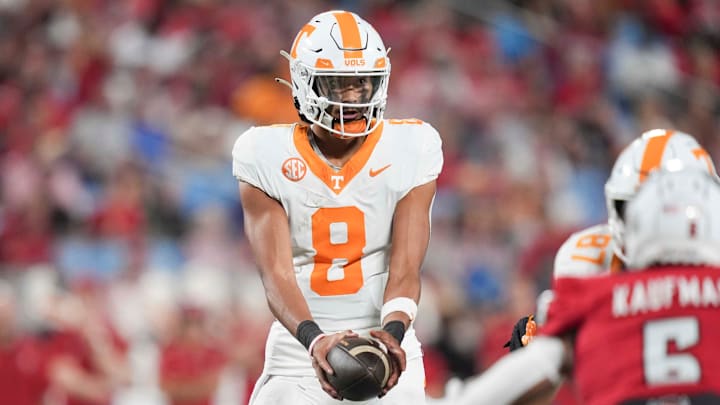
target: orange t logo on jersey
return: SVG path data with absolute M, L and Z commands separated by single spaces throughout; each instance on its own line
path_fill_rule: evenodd
M 344 180 L 344 176 L 340 175 L 331 175 L 330 178 L 332 182 L 333 186 L 332 188 L 335 190 L 341 190 L 342 188 L 342 183 Z

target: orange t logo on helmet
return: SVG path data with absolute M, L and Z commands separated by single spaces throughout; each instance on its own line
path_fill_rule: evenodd
M 298 57 L 297 56 L 297 48 L 299 43 L 301 39 L 304 35 L 308 35 L 309 36 L 315 29 L 315 27 L 309 24 L 306 24 L 299 32 L 297 35 L 295 40 L 292 46 L 290 55 L 294 58 Z

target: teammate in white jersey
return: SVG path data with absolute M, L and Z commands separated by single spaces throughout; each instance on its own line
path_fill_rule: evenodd
M 415 119 L 403 120 L 384 120 L 390 64 L 384 44 L 374 28 L 354 13 L 334 10 L 315 16 L 300 30 L 289 53 L 282 52 L 290 62 L 291 84 L 294 100 L 303 124 L 251 128 L 238 138 L 233 149 L 233 172 L 240 182 L 240 194 L 245 216 L 245 230 L 260 270 L 269 306 L 276 318 L 267 341 L 264 371 L 255 388 L 250 403 L 254 405 L 281 404 L 333 404 L 342 399 L 328 382 L 326 375 L 333 372 L 326 359 L 327 352 L 345 336 L 370 335 L 384 343 L 396 367 L 379 399 L 367 400 L 366 404 L 424 404 L 424 374 L 420 346 L 412 327 L 420 292 L 420 269 L 429 240 L 431 206 L 443 161 L 440 136 L 431 126 Z
M 590 227 L 573 234 L 566 240 L 556 254 L 553 271 L 553 278 L 574 277 L 584 277 L 619 271 L 625 267 L 624 242 L 624 210 L 627 203 L 635 194 L 637 190 L 651 172 L 659 168 L 671 168 L 680 166 L 691 169 L 706 170 L 713 175 L 717 176 L 710 156 L 691 135 L 677 131 L 664 129 L 656 129 L 645 132 L 622 151 L 615 163 L 605 187 L 605 194 L 608 213 L 608 222 Z M 525 327 L 529 319 L 527 317 L 517 322 L 507 346 L 513 350 L 524 346 L 532 340 L 532 336 L 522 337 L 535 331 L 533 327 Z M 542 323 L 550 294 L 548 291 L 539 299 L 536 320 Z

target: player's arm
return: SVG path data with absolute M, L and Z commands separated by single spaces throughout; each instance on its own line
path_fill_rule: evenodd
M 296 334 L 298 326 L 302 321 L 312 319 L 312 315 L 296 281 L 292 262 L 291 241 L 288 218 L 281 204 L 261 190 L 244 182 L 240 182 L 240 195 L 243 208 L 245 232 L 257 262 L 269 307 L 274 316 L 292 333 Z
M 384 304 L 381 313 L 383 330 L 373 331 L 372 335 L 384 343 L 396 364 L 395 371 L 388 381 L 385 392 L 395 385 L 401 371 L 405 370 L 405 352 L 399 347 L 406 330 L 415 316 L 421 288 L 420 271 L 426 252 L 430 235 L 430 211 L 437 184 L 434 180 L 414 188 L 399 201 L 395 211 L 393 221 L 388 281 L 384 293 Z
M 475 380 L 469 381 L 463 391 L 455 405 L 512 403 L 513 404 L 550 404 L 552 399 L 564 376 L 568 375 L 572 367 L 573 341 L 571 337 L 561 338 L 542 336 L 535 339 L 532 344 L 521 350 L 514 351 L 502 358 Z
M 432 181 L 414 188 L 398 203 L 394 214 L 392 230 L 392 245 L 389 264 L 389 273 L 384 295 L 384 304 L 392 300 L 405 297 L 412 299 L 416 304 L 419 299 L 421 286 L 420 273 L 421 266 L 425 256 L 430 236 L 430 210 L 436 188 L 436 181 Z M 409 314 L 400 306 L 394 311 L 389 311 L 385 308 L 387 313 L 383 315 L 382 323 L 386 324 L 392 321 L 401 321 L 407 328 L 415 314 Z
M 244 215 L 244 228 L 258 265 L 269 307 L 274 316 L 308 349 L 323 389 L 335 398 L 341 398 L 331 386 L 322 372 L 332 375 L 333 371 L 326 359 L 327 352 L 345 336 L 355 336 L 348 332 L 330 335 L 325 339 L 322 331 L 313 320 L 308 305 L 297 284 L 293 267 L 289 223 L 288 218 L 281 204 L 261 190 L 244 182 L 240 182 L 240 194 Z

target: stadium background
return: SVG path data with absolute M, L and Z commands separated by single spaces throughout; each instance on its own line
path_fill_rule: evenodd
M 619 150 L 644 130 L 659 127 L 677 128 L 694 135 L 716 160 L 720 157 L 717 114 L 720 77 L 720 2 L 709 0 L 323 1 L 263 0 L 0 0 L 0 339 L 12 335 L 17 346 L 0 345 L 1 359 L 10 359 L 29 344 L 38 364 L 49 364 L 56 355 L 71 359 L 87 373 L 115 387 L 105 403 L 162 405 L 186 381 L 203 381 L 196 394 L 208 393 L 218 405 L 242 404 L 261 367 L 265 333 L 270 317 L 242 229 L 242 215 L 229 154 L 235 137 L 253 125 L 296 121 L 288 90 L 274 82 L 273 77 L 289 77 L 279 49 L 288 49 L 297 31 L 313 14 L 336 7 L 356 11 L 372 23 L 392 50 L 388 118 L 420 118 L 436 126 L 443 138 L 446 161 L 434 207 L 432 239 L 424 270 L 424 288 L 417 328 L 425 347 L 429 395 L 438 397 L 450 376 L 465 378 L 497 360 L 515 320 L 532 311 L 536 294 L 548 285 L 554 253 L 571 231 L 606 220 L 602 185 Z M 9 379 L 1 379 L 0 398 L 18 389 Z M 10 291 L 17 295 L 17 312 L 7 303 Z M 48 398 L 65 404 L 63 394 L 54 392 Z M 0 372 L 8 372 L 8 361 L 0 361 Z

